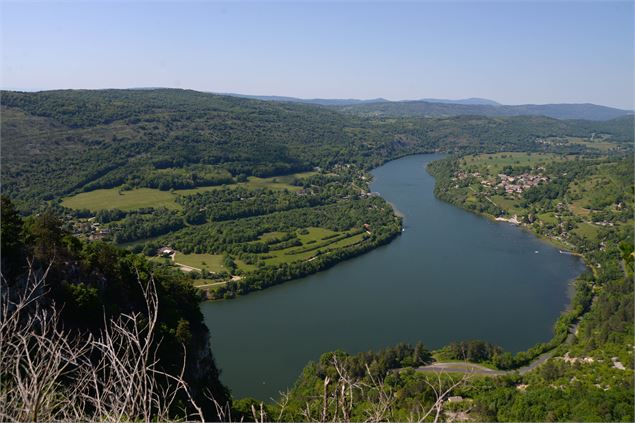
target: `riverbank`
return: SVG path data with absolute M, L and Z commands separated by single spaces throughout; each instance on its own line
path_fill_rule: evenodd
M 582 254 L 572 250 L 577 248 L 575 246 L 547 234 L 537 232 L 532 225 L 526 223 L 515 214 L 510 219 L 497 216 L 482 210 L 478 210 L 471 207 L 466 207 L 466 203 L 458 201 L 452 196 L 447 188 L 452 185 L 450 177 L 456 173 L 456 168 L 450 167 L 445 169 L 440 162 L 431 162 L 425 169 L 435 178 L 435 196 L 441 200 L 494 222 L 509 224 L 535 236 L 549 244 L 559 248 L 558 253 L 578 257 L 584 262 L 586 268 L 592 271 L 596 276 L 596 270 L 590 264 L 590 260 Z M 570 329 L 573 324 L 576 328 L 590 304 L 591 300 L 586 300 L 581 304 L 576 291 L 576 284 L 579 280 L 580 274 L 568 282 L 571 292 L 569 296 L 570 300 L 558 319 L 554 324 L 554 334 L 550 341 L 536 345 L 525 351 L 517 354 L 520 358 L 513 368 L 523 368 L 521 363 L 544 357 L 543 363 L 557 347 L 571 339 L 576 334 L 571 334 Z M 503 208 L 488 197 L 484 198 L 496 207 Z M 458 183 L 455 188 L 459 187 Z
M 414 343 L 422 340 L 429 348 L 436 349 L 460 339 L 484 339 L 515 353 L 553 337 L 551 327 L 568 301 L 566 281 L 582 271 L 578 258 L 563 255 L 534 237 L 509 225 L 493 225 L 484 219 L 439 200 L 433 194 L 435 180 L 422 168 L 426 163 L 444 157 L 440 155 L 419 155 L 402 158 L 374 170 L 371 191 L 380 192 L 385 200 L 394 204 L 406 215 L 404 232 L 389 243 L 315 274 L 243 296 L 232 301 L 204 302 L 201 307 L 215 340 L 215 353 L 225 381 L 238 397 L 277 398 L 278 392 L 291 386 L 307 362 L 318 360 L 321 352 L 341 349 L 350 353 L 380 349 L 403 342 Z

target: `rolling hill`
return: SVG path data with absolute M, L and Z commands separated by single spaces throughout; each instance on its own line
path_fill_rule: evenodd
M 496 116 L 544 116 L 559 119 L 579 119 L 600 121 L 613 119 L 634 114 L 633 112 L 609 107 L 591 104 L 552 104 L 536 105 L 532 104 L 522 105 L 497 105 L 477 103 L 469 104 L 465 102 L 457 103 L 422 101 L 401 101 L 399 102 L 386 102 L 367 104 L 357 104 L 337 106 L 338 110 L 358 115 L 366 116 L 403 117 L 442 117 L 463 115 Z
M 565 135 L 588 136 L 595 132 L 607 133 L 618 139 L 632 139 L 632 124 L 625 120 L 599 122 L 558 120 L 539 116 L 513 117 L 456 116 L 437 118 L 406 117 L 395 119 L 373 113 L 368 116 L 340 112 L 348 109 L 283 102 L 269 102 L 177 89 L 145 89 L 141 90 L 67 90 L 30 93 L 5 91 L 1 92 L 2 122 L 1 132 L 3 160 L 1 173 L 3 192 L 15 199 L 21 207 L 31 207 L 45 200 L 53 200 L 72 193 L 127 185 L 137 187 L 189 188 L 200 185 L 221 183 L 228 177 L 248 176 L 267 177 L 350 163 L 369 169 L 395 157 L 422 152 L 460 150 L 540 150 L 548 147 L 535 141 L 541 137 Z M 477 107 L 448 104 L 437 107 Z M 354 107 L 377 107 L 381 105 L 360 105 Z M 387 108 L 401 103 L 385 103 Z M 196 182 L 188 176 L 197 173 Z

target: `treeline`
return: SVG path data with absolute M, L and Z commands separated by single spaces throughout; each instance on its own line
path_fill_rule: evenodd
M 154 210 L 149 214 L 131 214 L 114 224 L 110 225 L 110 229 L 114 234 L 114 241 L 118 243 L 122 243 L 154 237 L 179 230 L 185 226 L 182 216 L 174 211 L 163 208 Z
M 177 202 L 184 207 L 186 220 L 193 224 L 199 224 L 209 221 L 216 221 L 229 220 L 268 214 L 278 211 L 312 207 L 337 201 L 337 197 L 328 190 L 323 191 L 319 194 L 302 195 L 293 192 L 277 191 L 266 189 L 251 189 L 236 187 L 228 187 L 177 198 Z
M 469 340 L 465 341 L 452 342 L 443 349 L 444 354 L 448 359 L 455 360 L 466 360 L 472 362 L 478 363 L 491 361 L 495 357 L 499 355 L 503 352 L 502 348 L 496 345 L 480 340 Z
M 334 357 L 338 360 L 347 373 L 356 378 L 363 378 L 367 376 L 378 377 L 384 377 L 389 371 L 408 367 L 418 367 L 432 363 L 432 357 L 430 351 L 419 341 L 414 345 L 406 343 L 402 343 L 376 351 L 371 350 L 354 354 L 349 354 L 340 350 L 322 354 L 318 362 L 308 364 L 316 377 L 323 380 L 327 377 L 334 379 L 338 376 L 334 365 Z

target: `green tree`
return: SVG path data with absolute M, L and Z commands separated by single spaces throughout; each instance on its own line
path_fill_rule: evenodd
M 177 340 L 184 345 L 189 346 L 192 339 L 192 334 L 191 334 L 189 321 L 184 319 L 180 319 L 177 324 L 175 335 Z
M 22 230 L 23 222 L 21 217 L 8 197 L 2 195 L 0 211 L 1 212 L 0 229 L 0 240 L 1 266 L 3 275 L 7 277 L 19 268 L 19 264 L 23 249 L 22 234 Z

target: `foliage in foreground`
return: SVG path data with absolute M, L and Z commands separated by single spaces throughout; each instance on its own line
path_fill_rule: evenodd
M 198 410 L 188 404 L 200 403 L 206 419 L 217 419 L 215 407 L 206 397 L 211 395 L 222 405 L 229 400 L 228 390 L 222 385 L 209 345 L 209 334 L 198 305 L 201 295 L 179 274 L 156 270 L 143 258 L 104 243 L 83 243 L 62 231 L 58 220 L 48 212 L 29 218 L 23 222 L 9 200 L 2 197 L 2 298 L 5 315 L 3 319 L 3 352 L 1 392 L 7 405 L 4 418 L 19 420 L 47 420 L 65 418 L 84 420 L 111 418 L 143 418 L 144 412 L 155 416 L 157 406 L 166 418 L 178 417 Z M 112 397 L 114 402 L 101 410 L 93 401 L 97 392 Z M 145 389 L 144 402 L 120 389 Z M 35 358 L 47 369 L 34 371 L 29 365 Z M 57 361 L 44 358 L 58 350 Z M 70 406 L 59 416 L 57 407 Z M 20 393 L 39 396 L 27 400 Z M 126 364 L 120 372 L 113 363 Z M 39 410 L 46 405 L 48 414 L 40 414 Z M 147 288 L 147 280 L 152 280 L 154 289 Z M 21 402 L 19 407 L 10 406 L 16 401 Z M 18 397 L 7 403 L 15 393 Z M 20 300 L 27 305 L 19 308 Z

